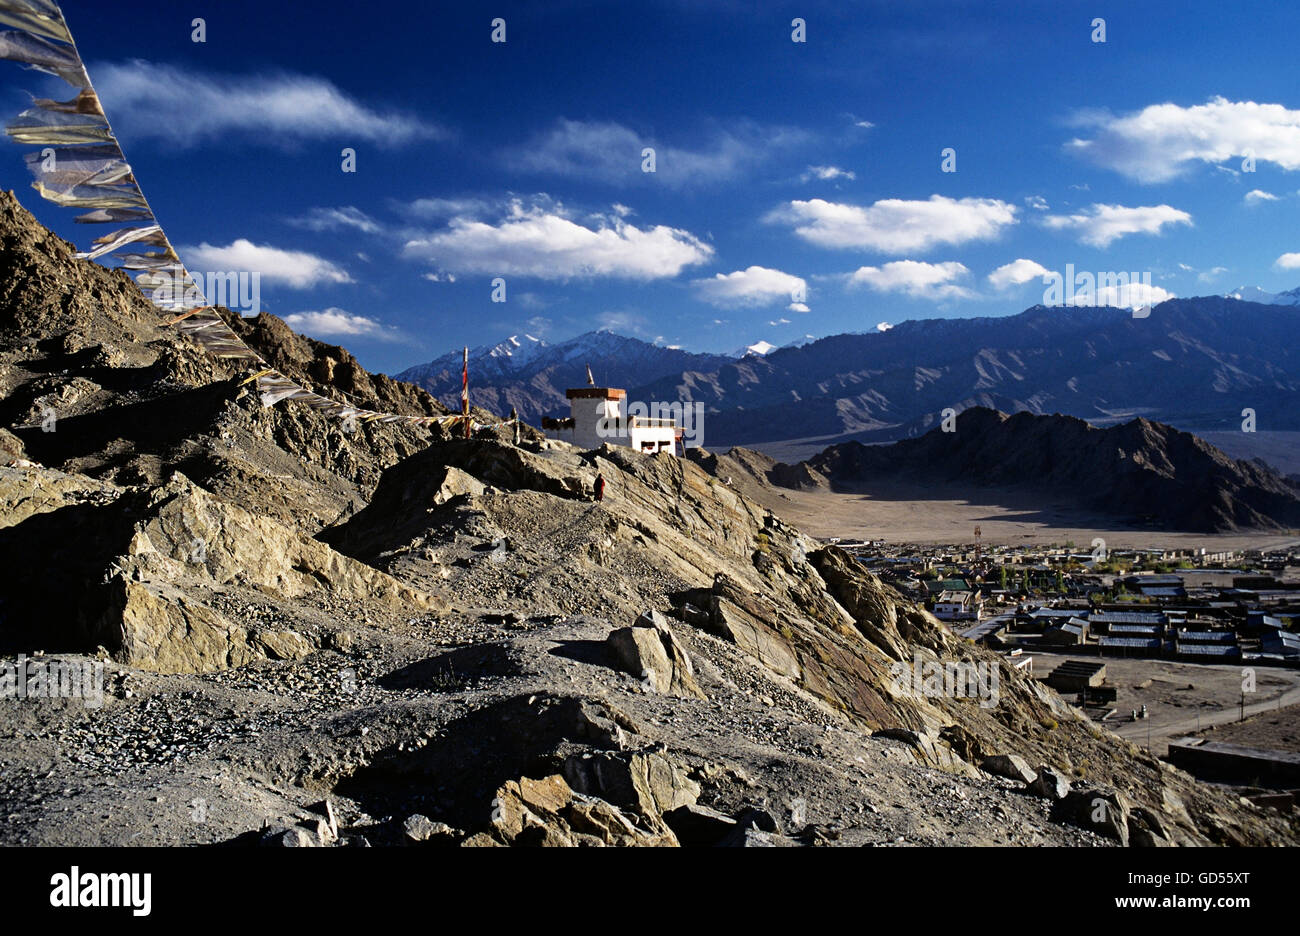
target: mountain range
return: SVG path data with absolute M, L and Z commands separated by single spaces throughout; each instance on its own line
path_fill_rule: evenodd
M 788 487 L 827 486 L 837 490 L 863 491 L 876 481 L 1033 489 L 1049 497 L 1051 503 L 1079 505 L 1127 522 L 1162 529 L 1220 533 L 1244 529 L 1275 529 L 1300 527 L 1300 489 L 1260 462 L 1235 460 L 1196 436 L 1141 418 L 1107 428 L 1096 428 L 1078 418 L 1058 415 L 1006 414 L 978 406 L 964 411 L 945 427 L 936 427 L 923 436 L 886 445 L 836 444 L 797 466 L 773 465 L 764 473 L 771 482 Z
M 593 331 L 553 345 L 532 336 L 511 336 L 499 344 L 479 347 L 468 352 L 472 403 L 503 415 L 514 407 L 525 421 L 536 423 L 543 416 L 568 415 L 565 389 L 587 385 L 587 367 L 599 385 L 627 387 L 630 377 L 640 382 L 668 377 L 687 371 L 713 371 L 732 360 L 724 355 L 690 353 L 601 330 Z M 396 379 L 415 384 L 448 405 L 458 409 L 462 384 L 463 352 L 451 352 L 428 363 L 415 366 L 396 374 Z
M 1251 409 L 1257 430 L 1300 429 L 1300 354 L 1294 338 L 1300 328 L 1300 289 L 1277 295 L 1237 290 L 1270 303 L 1222 296 L 1166 300 L 1139 319 L 1131 310 L 1113 307 L 1033 307 L 1013 316 L 907 321 L 883 331 L 843 334 L 743 357 L 691 353 L 605 332 L 591 333 L 554 346 L 529 346 L 526 354 L 480 349 L 470 361 L 474 403 L 504 412 L 514 405 L 525 418 L 565 413 L 564 389 L 586 383 L 585 365 L 589 363 L 598 383 L 626 388 L 631 400 L 703 402 L 707 416 L 706 446 L 768 446 L 803 439 L 824 445 L 847 440 L 890 441 L 919 435 L 938 423 L 944 410 L 983 406 L 1007 412 L 1064 413 L 1101 426 L 1141 416 L 1193 431 L 1238 430 Z M 448 403 L 460 393 L 460 355 L 451 355 L 398 374 Z

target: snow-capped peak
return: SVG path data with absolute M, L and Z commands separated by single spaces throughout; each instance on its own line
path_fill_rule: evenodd
M 1242 286 L 1227 293 L 1224 298 L 1231 298 L 1254 303 L 1274 305 L 1300 305 L 1300 287 L 1275 294 L 1267 292 L 1256 286 Z
M 777 349 L 777 346 L 765 340 L 760 340 L 733 353 L 732 357 L 741 358 L 751 355 L 762 357 Z
M 484 352 L 480 349 L 475 350 L 479 353 L 484 353 L 491 357 L 511 357 L 515 363 L 523 363 L 539 350 L 547 346 L 544 340 L 525 334 L 521 337 L 513 334 L 504 341 L 488 349 Z

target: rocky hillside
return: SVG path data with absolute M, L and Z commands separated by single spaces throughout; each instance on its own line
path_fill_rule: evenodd
M 167 329 L 125 276 L 79 261 L 5 195 L 0 202 L 0 371 L 7 466 L 0 469 L 0 652 L 5 659 L 105 664 L 102 706 L 71 699 L 1 699 L 0 758 L 6 784 L 3 844 L 539 845 L 1280 844 L 1298 840 L 1292 821 L 1198 782 L 1096 727 L 1056 695 L 989 652 L 965 643 L 833 547 L 822 547 L 690 461 L 606 447 L 589 453 L 532 438 L 447 439 L 423 429 L 366 422 L 350 433 L 293 401 L 265 410 L 241 380 Z M 988 692 L 975 696 L 901 678 L 927 665 L 981 672 Z M 319 375 L 316 346 L 283 340 L 273 349 Z M 384 382 L 355 372 L 344 393 Z M 598 472 L 609 482 L 602 502 L 588 495 Z
M 867 446 L 854 442 L 835 445 L 796 467 L 764 465 L 769 480 L 789 487 L 828 482 L 839 488 L 869 486 L 872 481 L 905 480 L 932 483 L 1026 488 L 1040 492 L 1056 503 L 1076 504 L 1122 520 L 1167 530 L 1226 532 L 1244 529 L 1270 530 L 1300 527 L 1300 488 L 1261 463 L 1234 460 L 1198 437 L 1143 418 L 1102 430 L 1072 416 L 1019 414 L 1012 416 L 984 408 L 973 408 L 958 414 L 952 433 L 936 428 L 922 437 L 889 445 Z

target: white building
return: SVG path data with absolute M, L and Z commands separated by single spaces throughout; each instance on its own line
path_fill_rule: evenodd
M 664 451 L 676 456 L 680 454 L 680 439 L 682 432 L 675 419 L 653 419 L 635 416 L 628 420 L 626 391 L 618 388 L 589 387 L 567 389 L 566 396 L 570 403 L 570 417 L 566 419 L 543 419 L 543 428 L 549 438 L 565 441 L 584 449 L 594 449 L 605 443 L 627 446 L 642 452 L 653 453 Z
M 932 612 L 938 619 L 946 621 L 979 620 L 982 613 L 982 598 L 978 592 L 960 591 L 943 591 L 935 599 Z

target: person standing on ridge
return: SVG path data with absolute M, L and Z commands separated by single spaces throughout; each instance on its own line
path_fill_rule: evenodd
M 594 486 L 595 500 L 598 501 L 602 501 L 603 499 L 605 487 L 605 479 L 603 478 L 603 474 L 598 473 Z

